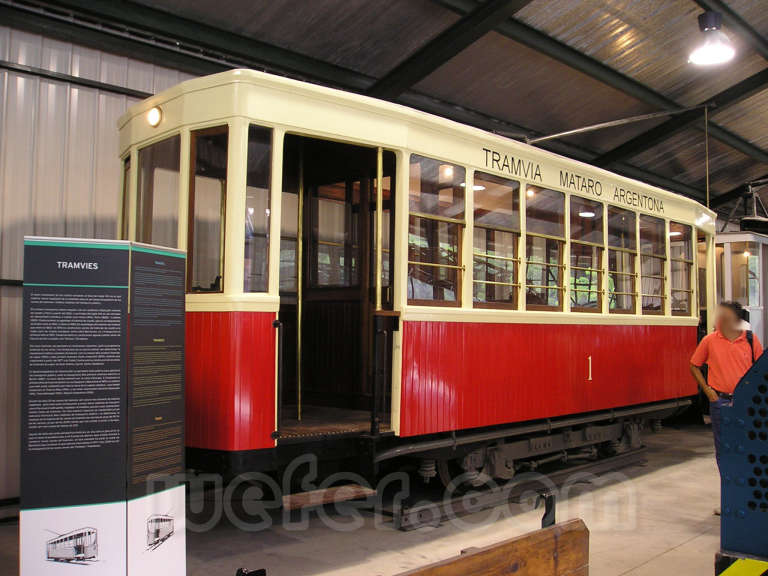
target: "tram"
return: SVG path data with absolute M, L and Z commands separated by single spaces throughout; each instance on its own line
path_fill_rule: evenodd
M 414 458 L 424 479 L 453 469 L 505 478 L 536 457 L 637 446 L 643 422 L 675 411 L 697 393 L 687 362 L 695 346 L 701 309 L 713 306 L 715 214 L 693 200 L 522 143 L 392 103 L 250 70 L 234 70 L 184 82 L 133 106 L 119 121 L 123 182 L 119 237 L 186 250 L 186 441 L 189 467 L 228 473 L 278 469 L 298 454 L 313 452 L 326 459 L 351 459 L 368 473 L 396 457 Z
M 51 539 L 46 542 L 46 559 L 50 561 L 67 562 L 92 561 L 97 559 L 98 552 L 97 529 L 86 527 L 63 534 Z
M 168 515 L 152 515 L 147 520 L 147 533 L 146 537 L 147 543 L 147 548 L 154 549 L 159 546 L 174 534 L 174 518 Z

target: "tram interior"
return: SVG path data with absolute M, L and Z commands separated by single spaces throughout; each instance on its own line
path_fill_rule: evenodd
M 284 167 L 281 218 L 280 299 L 279 317 L 283 325 L 284 348 L 281 364 L 283 383 L 280 430 L 281 438 L 365 432 L 370 429 L 373 391 L 373 318 L 376 290 L 376 197 L 377 149 L 290 135 L 286 135 L 284 147 Z M 382 267 L 382 309 L 392 310 L 391 276 L 394 221 L 391 217 L 395 168 L 395 154 L 386 150 L 383 154 Z M 382 431 L 389 427 L 390 385 L 389 378 L 380 395 Z

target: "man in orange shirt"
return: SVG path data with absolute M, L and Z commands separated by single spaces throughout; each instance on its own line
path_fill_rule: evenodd
M 746 318 L 746 312 L 739 302 L 722 302 L 717 310 L 716 321 L 716 330 L 702 339 L 691 359 L 690 370 L 703 392 L 710 401 L 710 415 L 718 467 L 720 469 L 720 446 L 721 408 L 732 404 L 734 390 L 741 378 L 749 369 L 762 352 L 760 340 L 750 332 L 742 329 L 742 323 Z M 705 362 L 708 367 L 708 375 L 706 380 L 700 368 Z

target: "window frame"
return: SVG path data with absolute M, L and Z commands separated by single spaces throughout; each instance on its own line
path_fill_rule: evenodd
M 567 202 L 568 194 L 560 190 L 525 183 L 526 200 L 525 205 L 525 242 L 523 246 L 525 266 L 525 279 L 524 283 L 525 293 L 525 310 L 540 311 L 563 312 L 565 308 L 566 291 L 565 276 L 567 269 L 565 262 L 565 252 L 568 247 L 567 228 L 568 208 L 569 202 Z M 528 224 L 528 191 L 529 187 L 554 192 L 563 196 L 563 208 L 562 219 L 563 237 L 529 231 Z M 553 241 L 558 242 L 560 246 L 557 264 L 550 264 L 546 261 L 542 262 L 531 261 L 529 258 L 528 243 L 528 237 L 537 238 L 542 238 L 546 241 Z M 528 270 L 531 265 L 544 267 L 547 269 L 556 267 L 559 271 L 559 285 L 554 287 L 528 283 Z M 551 289 L 559 293 L 557 307 L 546 304 L 528 304 L 528 288 L 541 289 L 548 295 Z
M 473 214 L 472 223 L 473 234 L 472 243 L 472 307 L 486 309 L 508 309 L 517 310 L 520 304 L 521 290 L 521 283 L 520 278 L 522 259 L 520 255 L 521 243 L 524 236 L 521 229 L 522 209 L 521 195 L 525 185 L 522 181 L 503 177 L 486 172 L 475 170 L 472 174 L 472 210 Z M 500 181 L 517 184 L 517 190 L 513 192 L 517 197 L 517 229 L 496 225 L 496 226 L 478 223 L 476 213 L 476 191 L 474 187 L 479 175 L 487 178 L 487 181 Z M 485 261 L 486 268 L 488 260 L 495 260 L 513 263 L 513 282 L 501 282 L 489 280 L 486 270 L 486 280 L 478 280 L 475 276 L 475 262 L 478 257 Z M 511 288 L 513 295 L 512 302 L 497 300 L 476 301 L 474 297 L 475 284 L 480 284 L 496 286 L 507 286 Z M 512 235 L 513 248 L 511 257 L 506 256 L 492 255 L 487 252 L 488 232 L 500 232 Z M 475 252 L 474 229 L 481 229 L 485 232 L 486 252 Z
M 265 267 L 264 290 L 246 290 L 247 277 L 245 269 L 245 263 L 247 259 L 247 246 L 249 237 L 244 234 L 243 243 L 243 283 L 242 290 L 244 294 L 264 294 L 269 293 L 270 281 L 270 256 L 272 239 L 270 234 L 272 217 L 272 173 L 275 150 L 275 127 L 258 124 L 249 120 L 246 126 L 246 135 L 247 133 L 245 156 L 246 167 L 245 204 L 245 217 L 247 222 L 248 214 L 248 169 L 251 129 L 269 132 L 269 148 L 266 181 L 267 185 L 266 194 L 268 215 L 266 219 L 265 245 L 264 262 Z M 194 174 L 190 171 L 190 181 L 194 178 Z M 190 148 L 192 145 L 192 140 L 190 135 Z M 222 277 L 222 290 L 224 280 Z
M 181 229 L 183 225 L 182 216 L 178 208 L 183 191 L 184 184 L 183 167 L 184 139 L 182 131 L 176 130 L 164 134 L 135 146 L 135 167 L 131 166 L 135 171 L 136 186 L 129 192 L 134 201 L 134 207 L 132 211 L 129 204 L 129 213 L 128 234 L 131 235 L 131 226 L 133 226 L 133 241 L 153 244 L 154 240 L 147 242 L 140 235 L 144 230 L 143 217 L 144 201 L 142 197 L 141 158 L 142 152 L 154 146 L 175 138 L 179 139 L 178 175 L 179 181 L 179 188 L 177 192 L 176 225 L 176 231 L 175 246 L 169 246 L 176 249 L 181 247 L 179 243 Z M 152 209 L 149 215 L 150 222 L 152 222 L 154 211 L 154 190 L 153 188 Z M 132 157 L 131 153 L 126 157 Z
M 637 222 L 638 230 L 637 245 L 639 258 L 640 272 L 640 294 L 639 311 L 641 315 L 651 315 L 662 316 L 666 315 L 667 301 L 667 264 L 669 260 L 667 252 L 668 252 L 669 244 L 667 234 L 667 225 L 665 219 L 647 214 L 637 213 Z M 663 229 L 662 240 L 664 244 L 663 253 L 644 252 L 642 242 L 641 223 L 644 218 L 660 221 Z M 643 268 L 644 258 L 652 258 L 661 262 L 661 274 L 643 274 Z M 652 294 L 643 292 L 642 282 L 646 278 L 654 280 L 660 280 L 661 284 L 659 294 Z M 642 300 L 647 297 L 661 300 L 661 305 L 658 310 L 648 309 L 647 311 Z
M 130 232 L 131 208 L 132 187 L 131 183 L 132 177 L 132 157 L 129 152 L 122 160 L 122 176 L 121 215 L 119 236 L 121 240 L 128 240 Z
M 668 241 L 670 272 L 670 296 L 676 293 L 687 293 L 688 305 L 688 312 L 673 310 L 674 297 L 670 299 L 670 315 L 680 317 L 691 317 L 694 313 L 694 282 L 699 280 L 694 280 L 693 272 L 695 268 L 697 252 L 696 231 L 694 226 L 680 222 L 669 220 L 670 231 Z M 672 254 L 671 228 L 673 224 L 678 226 L 682 226 L 688 228 L 690 233 L 688 240 L 690 244 L 691 259 L 675 258 Z M 674 285 L 674 276 L 672 273 L 672 262 L 679 262 L 686 265 L 689 279 L 689 289 L 676 289 Z
M 406 225 L 406 279 L 405 296 L 408 305 L 438 307 L 461 308 L 463 304 L 463 289 L 465 269 L 463 245 L 467 223 L 467 197 L 466 186 L 469 170 L 466 165 L 447 160 L 412 152 L 407 156 L 409 184 L 408 189 L 408 217 Z M 450 188 L 461 188 L 463 192 L 463 218 L 459 219 L 440 215 L 411 210 L 411 203 L 410 172 L 414 156 L 438 163 L 438 167 L 443 164 L 464 170 L 464 188 L 455 185 Z M 439 237 L 439 223 L 457 225 L 456 265 L 431 262 L 420 262 L 410 260 L 410 228 L 415 219 L 431 221 L 435 227 L 432 233 Z M 411 267 L 426 267 L 447 269 L 456 271 L 456 300 L 420 299 L 409 297 L 407 284 L 411 276 Z
M 189 130 L 189 161 L 187 195 L 188 208 L 187 213 L 187 264 L 185 285 L 187 294 L 224 294 L 226 278 L 226 219 L 229 178 L 232 128 L 228 122 L 221 124 Z M 221 282 L 218 290 L 192 290 L 192 282 L 194 270 L 194 241 L 195 207 L 196 142 L 199 137 L 227 133 L 227 152 L 226 156 L 227 164 L 225 169 L 226 179 L 226 184 L 223 189 L 223 196 L 221 200 L 220 213 L 221 228 L 220 233 L 220 272 Z
M 600 215 L 602 243 L 574 239 L 572 229 L 569 229 L 568 252 L 569 291 L 576 292 L 597 293 L 597 305 L 593 307 L 580 306 L 573 303 L 569 295 L 570 311 L 579 313 L 602 314 L 605 293 L 604 284 L 604 278 L 606 271 L 606 231 L 605 220 L 607 205 L 601 201 L 569 193 L 568 212 L 568 218 L 571 219 L 573 214 L 573 199 L 599 205 L 601 209 Z M 570 261 L 573 255 L 573 249 L 574 245 L 599 249 L 597 268 L 588 268 L 573 266 Z M 585 290 L 570 287 L 573 270 L 578 270 L 597 273 L 597 288 Z
M 637 315 L 638 305 L 640 299 L 640 295 L 638 291 L 638 274 L 637 270 L 639 253 L 638 228 L 639 220 L 639 215 L 636 211 L 610 204 L 608 204 L 606 214 L 606 227 L 605 231 L 606 243 L 606 282 L 612 274 L 628 277 L 632 279 L 632 292 L 607 291 L 609 314 Z M 632 228 L 634 240 L 634 248 L 614 247 L 610 245 L 610 210 L 622 211 L 633 214 L 634 220 L 634 224 Z M 610 264 L 611 258 L 611 251 L 632 255 L 632 263 L 631 272 L 615 271 L 611 270 Z M 623 296 L 630 296 L 632 299 L 632 305 L 631 309 L 610 309 L 610 298 L 611 294 Z

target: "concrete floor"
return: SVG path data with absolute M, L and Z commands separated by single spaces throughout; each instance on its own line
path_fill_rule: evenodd
M 714 555 L 719 546 L 719 519 L 711 513 L 719 503 L 719 485 L 709 428 L 702 425 L 647 434 L 647 464 L 627 468 L 593 480 L 590 484 L 576 483 L 568 496 L 561 494 L 557 509 L 558 520 L 581 517 L 590 529 L 590 575 L 595 576 L 648 576 L 667 573 L 677 576 L 712 574 Z M 362 527 L 350 532 L 338 532 L 326 527 L 317 516 L 312 516 L 307 530 L 292 531 L 279 524 L 265 531 L 247 533 L 225 522 L 205 533 L 187 532 L 188 574 L 196 576 L 232 576 L 238 567 L 267 568 L 268 576 L 339 575 L 391 575 L 457 554 L 461 549 L 485 545 L 539 528 L 541 513 L 510 506 L 461 518 L 461 524 L 449 523 L 437 528 L 424 528 L 410 532 L 395 531 L 388 522 L 377 525 L 372 514 L 364 513 Z M 0 574 L 17 574 L 17 524 L 0 523 Z M 489 522 L 489 514 L 496 514 L 496 521 Z

